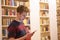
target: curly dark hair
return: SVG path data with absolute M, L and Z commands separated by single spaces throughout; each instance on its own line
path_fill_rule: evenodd
M 21 15 L 22 13 L 23 12 L 28 12 L 29 10 L 26 6 L 22 5 L 19 5 L 17 8 L 17 13 L 18 11 Z

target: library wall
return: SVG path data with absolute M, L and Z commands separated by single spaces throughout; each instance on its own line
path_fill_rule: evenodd
M 2 17 L 1 16 L 2 14 L 1 9 L 2 11 L 1 6 L 1 0 L 0 1 L 0 40 L 2 40 L 2 19 L 1 21 Z

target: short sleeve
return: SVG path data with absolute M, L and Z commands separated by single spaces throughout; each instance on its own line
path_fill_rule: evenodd
M 14 21 L 9 25 L 7 31 L 8 29 L 8 38 L 13 38 L 11 37 L 15 38 L 16 37 L 16 33 L 17 27 L 19 24 L 18 22 Z

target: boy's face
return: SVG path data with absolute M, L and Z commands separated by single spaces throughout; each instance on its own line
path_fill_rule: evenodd
M 20 19 L 23 20 L 26 18 L 27 13 L 25 12 L 24 12 L 20 15 Z

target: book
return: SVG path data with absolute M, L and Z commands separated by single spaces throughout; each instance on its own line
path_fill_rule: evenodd
M 45 37 L 42 37 L 41 40 L 45 40 Z
M 40 4 L 40 9 L 45 9 L 44 4 Z
M 2 25 L 7 25 L 7 20 L 8 19 L 4 18 L 2 20 Z
M 15 15 L 16 17 L 16 12 L 17 14 L 16 10 L 12 10 L 12 15 Z
M 20 2 L 18 1 L 16 1 L 17 6 L 21 5 L 20 4 Z
M 28 11 L 27 16 L 30 16 L 30 13 Z
M 47 27 L 45 27 L 46 31 L 49 31 L 49 28 Z
M 46 16 L 45 11 L 44 13 L 43 11 L 42 16 Z
M 20 5 L 25 5 L 25 2 L 19 2 Z
M 43 19 L 40 19 L 40 24 L 43 24 Z
M 2 36 L 6 36 L 6 29 L 2 29 Z
M 30 20 L 29 18 L 27 24 L 30 24 Z
M 7 19 L 7 24 L 5 25 L 10 25 L 11 21 L 10 19 Z
M 5 0 L 5 5 L 8 5 L 8 0 Z
M 6 10 L 6 13 L 4 14 L 8 15 L 8 9 L 4 9 Z
M 5 9 L 2 8 L 2 15 L 5 15 L 6 12 Z
M 4 5 L 5 5 L 5 1 L 7 0 L 1 0 L 1 4 Z
M 15 0 L 14 2 L 14 6 L 17 6 L 17 2 Z
M 48 2 L 48 0 L 45 0 L 45 2 Z
M 47 3 L 45 6 L 45 9 L 49 9 L 49 7 Z
M 7 15 L 12 15 L 12 10 L 10 8 L 8 12 L 10 13 Z
M 40 0 L 41 2 L 45 2 L 45 0 Z
M 14 6 L 14 0 L 11 0 L 11 5 Z
M 49 16 L 47 11 L 45 12 L 46 16 Z
M 24 19 L 23 21 L 24 25 L 27 25 L 27 19 Z

